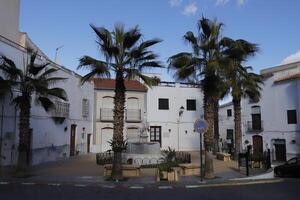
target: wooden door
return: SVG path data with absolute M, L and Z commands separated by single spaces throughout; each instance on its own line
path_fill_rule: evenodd
M 276 161 L 286 161 L 286 147 L 285 143 L 283 144 L 275 144 L 275 151 L 276 157 Z
M 78 125 L 72 124 L 71 126 L 70 141 L 70 156 L 74 156 L 75 154 L 75 144 L 76 130 L 76 126 Z
M 90 146 L 91 138 L 91 134 L 88 134 L 87 137 L 87 153 L 90 153 Z
M 150 141 L 153 142 L 159 142 L 161 147 L 161 126 L 151 126 L 150 129 Z
M 263 141 L 262 137 L 263 136 L 255 135 L 251 138 L 253 138 L 253 154 L 257 155 L 262 154 L 263 154 Z

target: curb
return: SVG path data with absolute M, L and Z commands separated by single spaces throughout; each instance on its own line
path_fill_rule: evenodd
M 122 189 L 120 188 L 127 189 L 138 190 L 150 188 L 154 189 L 165 190 L 176 189 L 180 188 L 191 189 L 203 188 L 214 187 L 220 187 L 239 186 L 259 184 L 279 183 L 284 181 L 284 179 L 268 179 L 264 180 L 258 180 L 236 181 L 232 181 L 220 183 L 214 183 L 186 184 L 182 184 L 178 183 L 162 185 L 156 184 L 143 185 L 131 184 L 133 185 L 127 184 L 117 184 L 113 183 L 101 184 L 88 184 L 70 183 L 48 182 L 50 183 L 42 182 L 31 182 L 15 181 L 11 182 L 7 181 L 0 181 L 0 187 L 4 185 L 11 185 L 34 186 L 39 185 L 56 187 L 63 186 L 70 186 L 83 188 L 86 187 L 99 187 L 105 189 Z

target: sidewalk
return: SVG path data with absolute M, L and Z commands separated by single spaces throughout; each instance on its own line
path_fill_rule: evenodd
M 73 184 L 102 185 L 113 185 L 117 184 L 106 180 L 103 176 L 103 167 L 96 164 L 95 154 L 90 154 L 86 155 L 78 156 L 59 161 L 46 163 L 31 168 L 32 176 L 25 178 L 15 178 L 7 174 L 0 177 L 0 182 L 6 181 L 15 182 L 21 182 L 47 184 Z M 179 177 L 178 183 L 162 182 L 157 183 L 155 179 L 156 169 L 144 168 L 141 171 L 141 176 L 137 178 L 131 178 L 123 182 L 117 183 L 125 186 L 134 185 L 185 185 L 197 185 L 202 184 L 199 176 Z M 226 162 L 214 159 L 214 167 L 216 178 L 211 180 L 205 180 L 205 184 L 212 184 L 236 181 L 246 181 L 240 178 L 246 178 L 245 170 L 239 171 L 237 162 L 231 161 Z M 199 163 L 199 152 L 191 152 L 192 159 L 192 163 Z M 254 171 L 250 172 L 251 175 L 262 173 L 258 170 Z

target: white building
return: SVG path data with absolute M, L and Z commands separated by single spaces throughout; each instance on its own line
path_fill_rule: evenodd
M 234 142 L 234 115 L 233 106 L 232 102 L 230 102 L 219 106 L 219 138 L 220 140 L 219 145 L 220 151 L 226 152 L 230 152 L 230 148 L 233 148 Z
M 199 150 L 200 142 L 200 137 L 198 133 L 194 131 L 194 123 L 196 119 L 203 117 L 203 96 L 201 90 L 198 85 L 169 82 L 161 82 L 161 84 L 148 89 L 147 98 L 147 121 L 149 125 L 150 137 L 150 141 L 160 142 L 162 149 L 166 149 L 169 147 L 179 150 Z
M 57 77 L 63 77 L 68 79 L 63 82 L 56 84 L 55 87 L 60 87 L 66 90 L 69 101 L 65 102 L 59 100 L 55 100 L 56 108 L 52 113 L 48 113 L 41 107 L 36 105 L 33 98 L 31 113 L 32 142 L 31 146 L 32 152 L 31 163 L 36 164 L 47 161 L 55 160 L 60 157 L 66 157 L 78 154 L 82 154 L 88 151 L 88 144 L 91 143 L 91 135 L 93 131 L 93 114 L 92 114 L 94 102 L 93 93 L 93 83 L 87 83 L 81 86 L 80 83 L 81 76 L 66 68 L 56 64 L 48 59 L 46 55 L 30 40 L 26 33 L 19 33 L 19 0 L 5 0 L 0 2 L 0 55 L 3 55 L 13 60 L 17 67 L 24 68 L 24 58 L 28 57 L 28 48 L 38 52 L 37 62 L 49 62 L 51 67 L 58 68 Z M 11 99 L 8 97 L 0 101 L 1 108 L 0 119 L 0 130 L 1 136 L 0 140 L 2 148 L 1 150 L 2 158 L 0 161 L 1 165 L 7 165 L 16 164 L 17 160 L 18 138 L 19 132 L 18 128 L 19 120 L 19 113 L 11 104 Z
M 243 99 L 241 103 L 242 113 L 242 148 L 246 148 L 247 145 L 253 145 L 253 152 L 260 153 L 267 149 L 271 149 L 271 157 L 273 161 L 283 161 L 292 157 L 300 154 L 300 113 L 300 62 L 298 62 L 265 69 L 261 71 L 261 75 L 264 77 L 261 94 L 261 98 L 259 101 L 251 99 Z M 233 110 L 232 104 L 227 104 L 220 107 L 220 120 L 219 124 L 220 128 L 220 136 L 225 139 L 227 130 L 234 129 L 234 124 L 233 117 L 226 117 L 228 109 Z
M 95 127 L 95 131 L 93 137 L 93 152 L 104 152 L 111 149 L 111 148 L 108 142 L 112 139 L 113 135 L 113 118 L 114 98 L 115 94 L 114 90 L 115 86 L 115 80 L 109 79 L 94 79 L 95 89 Z M 125 112 L 124 127 L 124 139 L 126 139 L 130 142 L 138 142 L 140 138 L 139 137 L 140 133 L 138 132 L 145 122 L 146 110 L 146 102 L 147 88 L 143 84 L 138 81 L 134 80 L 125 80 L 126 96 Z

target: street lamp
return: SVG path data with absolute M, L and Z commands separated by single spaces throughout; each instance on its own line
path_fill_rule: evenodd
M 179 126 L 180 122 L 180 118 L 182 115 L 184 111 L 184 107 L 182 105 L 179 109 L 179 113 L 178 111 L 179 116 L 177 122 L 178 120 L 177 133 L 177 148 L 179 152 L 179 129 L 180 131 Z

